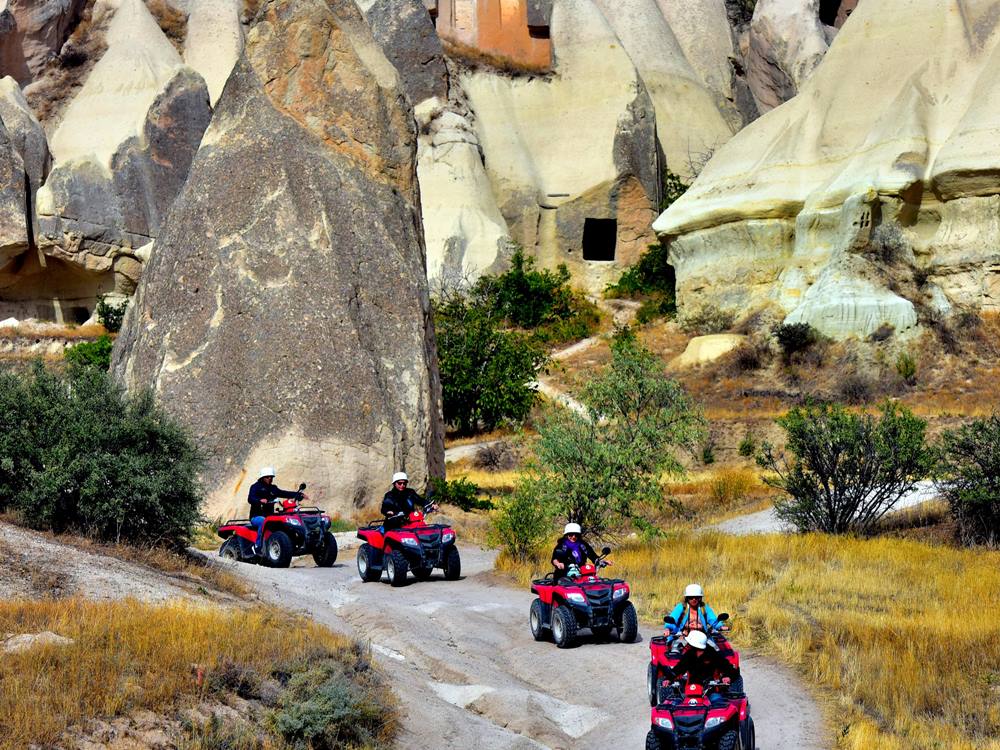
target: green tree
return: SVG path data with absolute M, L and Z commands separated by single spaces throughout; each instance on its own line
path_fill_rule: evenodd
M 626 329 L 618 334 L 612 343 L 612 363 L 584 387 L 581 397 L 587 414 L 580 414 L 570 410 L 558 410 L 543 422 L 536 447 L 537 469 L 534 486 L 540 501 L 561 517 L 575 521 L 597 536 L 630 523 L 652 532 L 648 512 L 661 509 L 663 502 L 660 479 L 664 473 L 680 474 L 684 471 L 674 452 L 679 448 L 691 449 L 705 437 L 704 421 L 698 408 L 678 383 L 664 374 L 662 362 Z
M 534 381 L 547 360 L 545 353 L 525 334 L 504 329 L 502 316 L 497 309 L 479 297 L 443 292 L 434 302 L 435 326 L 443 396 L 443 410 L 446 423 L 453 425 L 463 434 L 470 434 L 481 428 L 489 430 L 504 422 L 519 422 L 527 417 L 537 398 Z
M 988 418 L 976 420 L 956 430 L 946 432 L 942 439 L 941 471 L 944 475 L 943 488 L 960 536 L 965 543 L 1000 544 L 1000 417 L 993 415 Z
M 513 493 L 500 500 L 496 505 L 491 517 L 489 537 L 490 542 L 503 548 L 509 556 L 518 561 L 527 561 L 543 542 L 551 536 L 553 515 L 552 503 L 547 498 L 540 496 L 540 488 L 536 478 L 526 474 L 518 483 Z
M 185 432 L 155 405 L 150 393 L 129 397 L 105 372 L 91 367 L 72 368 L 67 374 L 52 373 L 38 363 L 28 376 L 0 375 L 0 507 L 14 510 L 32 527 L 57 531 L 76 530 L 103 540 L 142 544 L 157 543 L 174 546 L 184 545 L 198 519 L 201 494 L 196 478 L 202 462 L 197 450 Z
M 511 269 L 497 276 L 483 276 L 476 284 L 474 296 L 492 304 L 500 316 L 514 326 L 527 329 L 532 329 L 554 321 L 568 318 L 574 314 L 574 299 L 572 290 L 568 285 L 570 274 L 565 265 L 560 265 L 555 273 L 547 269 L 540 270 L 534 269 L 534 259 L 524 255 L 519 247 L 511 257 Z
M 790 460 L 777 455 L 770 444 L 765 444 L 758 459 L 761 466 L 775 474 L 764 481 L 788 494 L 787 499 L 775 503 L 777 516 L 802 531 L 821 531 L 829 533 L 867 532 L 928 474 L 933 465 L 933 455 L 925 443 L 926 423 L 898 404 L 886 401 L 878 415 L 851 412 L 838 404 L 812 403 L 791 410 L 776 422 L 785 430 Z
M 91 342 L 84 342 L 68 347 L 64 353 L 64 359 L 73 366 L 92 367 L 104 371 L 110 370 L 110 366 L 113 347 L 113 341 L 109 335 L 103 334 Z

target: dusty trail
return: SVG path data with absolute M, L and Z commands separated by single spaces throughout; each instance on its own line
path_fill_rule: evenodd
M 464 579 L 446 583 L 438 570 L 430 581 L 395 589 L 384 583 L 361 584 L 355 569 L 354 549 L 343 549 L 334 569 L 318 569 L 305 557 L 287 571 L 230 563 L 255 584 L 262 598 L 286 608 L 303 612 L 336 629 L 370 640 L 381 663 L 389 670 L 404 708 L 400 748 L 475 748 L 481 750 L 536 748 L 566 748 L 596 750 L 643 748 L 649 720 L 644 684 L 651 628 L 641 628 L 641 641 L 632 644 L 584 642 L 574 649 L 558 650 L 553 643 L 532 641 L 526 620 L 532 594 L 506 586 L 492 574 L 494 552 L 466 547 L 462 549 Z M 818 750 L 825 747 L 820 713 L 800 681 L 791 672 L 761 657 L 745 658 L 744 669 L 761 750 Z

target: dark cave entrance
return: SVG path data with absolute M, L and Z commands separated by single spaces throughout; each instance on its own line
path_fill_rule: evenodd
M 610 219 L 585 218 L 583 240 L 583 259 L 589 261 L 614 261 L 617 241 L 617 219 Z

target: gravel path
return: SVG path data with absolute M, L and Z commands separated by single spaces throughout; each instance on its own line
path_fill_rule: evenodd
M 463 547 L 463 579 L 446 583 L 437 571 L 430 581 L 395 589 L 384 583 L 361 584 L 356 572 L 353 547 L 344 546 L 333 569 L 316 569 L 308 558 L 298 559 L 290 570 L 276 570 L 228 562 L 255 585 L 262 599 L 304 613 L 334 628 L 369 640 L 381 663 L 389 670 L 404 707 L 400 748 L 448 747 L 487 750 L 534 748 L 571 748 L 581 750 L 642 748 L 650 717 L 645 692 L 645 670 L 649 655 L 648 638 L 656 632 L 645 628 L 638 644 L 596 643 L 586 638 L 580 646 L 563 652 L 549 642 L 533 642 L 526 622 L 531 592 L 509 587 L 492 573 L 494 552 Z M 792 672 L 764 658 L 745 654 L 743 668 L 755 718 L 760 750 L 819 750 L 828 746 L 821 738 L 822 718 L 806 689 Z
M 706 528 L 731 535 L 743 535 L 761 533 L 787 533 L 794 531 L 792 527 L 778 519 L 773 508 L 741 516 L 721 522 Z M 918 483 L 912 492 L 902 498 L 892 512 L 898 512 L 934 499 L 939 496 L 939 490 L 931 480 L 926 480 Z

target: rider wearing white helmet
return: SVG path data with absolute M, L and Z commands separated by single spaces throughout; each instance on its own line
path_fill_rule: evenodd
M 563 534 L 557 542 L 552 554 L 552 563 L 556 571 L 556 576 L 566 571 L 570 565 L 582 565 L 589 560 L 596 562 L 598 557 L 594 550 L 588 542 L 582 538 L 582 529 L 578 523 L 570 522 L 565 525 Z
M 381 512 L 386 518 L 385 529 L 403 525 L 406 521 L 407 516 L 415 510 L 423 508 L 426 502 L 417 492 L 408 487 L 409 479 L 405 472 L 399 471 L 392 475 L 392 488 L 384 495 L 381 507 Z M 436 510 L 438 506 L 432 505 L 431 510 Z
M 712 648 L 708 638 L 705 633 L 699 630 L 693 630 L 683 639 L 687 648 L 674 667 L 666 667 L 667 676 L 672 680 L 687 673 L 689 683 L 696 683 L 704 686 L 710 681 L 720 677 L 726 686 L 738 678 L 739 672 L 716 648 Z M 726 700 L 722 693 L 715 692 L 710 694 L 710 700 L 714 703 Z M 734 690 L 741 691 L 742 687 L 736 686 Z
M 664 628 L 672 634 L 681 634 L 685 636 L 694 631 L 706 632 L 717 624 L 717 616 L 713 609 L 704 602 L 704 591 L 698 583 L 692 583 L 685 588 L 683 601 L 677 604 L 670 614 L 675 624 L 666 624 Z
M 259 553 L 266 517 L 272 514 L 274 501 L 279 498 L 294 499 L 308 499 L 302 492 L 282 490 L 273 483 L 276 470 L 272 467 L 268 466 L 260 469 L 258 473 L 258 480 L 249 488 L 248 499 L 250 506 L 250 521 L 257 529 L 257 539 L 254 546 L 254 551 Z

